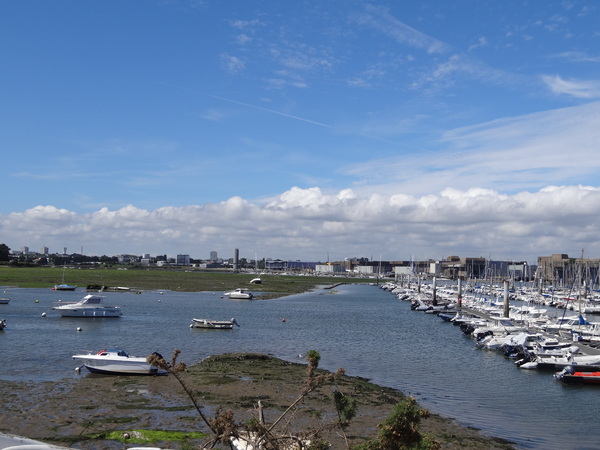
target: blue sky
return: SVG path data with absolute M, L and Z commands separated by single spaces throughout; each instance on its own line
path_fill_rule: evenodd
M 365 256 L 377 259 L 443 258 L 452 255 L 534 260 L 539 255 L 562 253 L 600 257 L 600 161 L 597 157 L 600 134 L 600 5 L 594 1 L 462 1 L 382 2 L 186 1 L 168 0 L 80 2 L 0 1 L 0 122 L 3 174 L 0 184 L 0 240 L 13 249 L 49 247 L 51 252 L 84 250 L 86 254 L 147 253 L 207 257 L 211 249 L 228 258 L 238 247 L 242 256 L 318 260 Z

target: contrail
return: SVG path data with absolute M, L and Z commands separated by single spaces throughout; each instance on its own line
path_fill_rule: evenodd
M 158 81 L 158 83 L 173 87 L 209 97 L 220 100 L 259 110 L 289 118 L 297 120 L 315 125 L 327 128 L 332 128 L 332 125 L 330 125 L 288 114 L 278 111 L 258 106 L 223 97 L 205 93 L 187 88 L 182 87 L 168 83 Z

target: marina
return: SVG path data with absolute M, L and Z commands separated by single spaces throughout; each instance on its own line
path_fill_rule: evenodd
M 196 292 L 145 291 L 138 295 L 127 293 L 106 293 L 108 303 L 122 305 L 123 313 L 119 320 L 104 318 L 63 318 L 51 308 L 55 301 L 78 301 L 82 292 L 63 292 L 44 289 L 10 289 L 11 303 L 2 309 L 9 326 L 0 337 L 0 345 L 5 363 L 0 370 L 1 380 L 40 382 L 87 376 L 84 372 L 77 374 L 72 355 L 116 345 L 140 356 L 157 351 L 168 357 L 175 348 L 181 349 L 181 360 L 191 364 L 213 354 L 240 352 L 266 353 L 289 361 L 302 362 L 302 355 L 313 348 L 322 355 L 320 367 L 331 371 L 343 367 L 349 375 L 368 378 L 375 383 L 397 389 L 415 397 L 419 403 L 433 412 L 457 419 L 462 424 L 480 429 L 483 433 L 511 440 L 520 448 L 599 448 L 600 434 L 595 424 L 600 411 L 600 391 L 591 386 L 561 383 L 553 377 L 553 371 L 523 370 L 499 352 L 485 350 L 476 346 L 473 338 L 462 333 L 460 328 L 434 314 L 412 310 L 411 304 L 379 286 L 341 285 L 331 289 L 320 288 L 304 294 L 264 301 L 232 302 L 221 297 L 221 292 Z M 200 311 L 210 317 L 234 317 L 245 325 L 232 332 L 200 333 L 189 327 L 190 317 L 198 316 Z M 550 309 L 548 313 L 561 317 L 565 309 Z M 48 365 L 48 354 L 54 358 Z

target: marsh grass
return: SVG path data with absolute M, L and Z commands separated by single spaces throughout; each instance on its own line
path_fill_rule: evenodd
M 264 284 L 251 286 L 250 281 L 256 274 L 193 270 L 178 268 L 130 268 L 126 271 L 115 268 L 81 268 L 70 268 L 65 271 L 64 279 L 66 283 L 84 288 L 88 285 L 98 285 L 111 287 L 125 286 L 134 290 L 165 290 L 187 292 L 223 292 L 240 287 L 247 287 L 257 292 L 261 292 L 259 299 L 273 298 L 310 291 L 319 286 L 331 286 L 338 283 L 359 283 L 372 282 L 373 279 L 306 276 L 276 275 L 261 275 Z M 23 288 L 51 288 L 62 281 L 63 267 L 33 267 L 29 268 L 5 266 L 0 266 L 0 283 L 4 286 L 11 286 Z

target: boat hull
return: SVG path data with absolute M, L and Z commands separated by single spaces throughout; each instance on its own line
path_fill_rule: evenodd
M 61 317 L 68 317 L 91 318 L 115 318 L 120 317 L 122 313 L 120 309 L 114 308 L 91 308 L 69 309 L 61 309 L 57 308 L 53 308 L 58 311 Z

